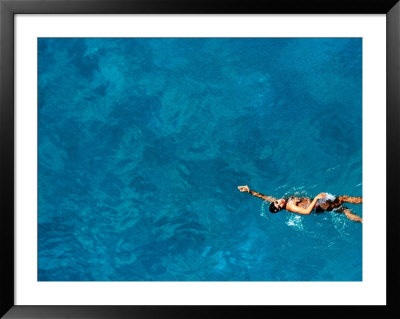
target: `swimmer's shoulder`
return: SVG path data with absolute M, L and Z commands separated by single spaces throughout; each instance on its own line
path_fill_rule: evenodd
M 301 199 L 297 197 L 289 197 L 287 200 L 287 207 L 293 206 L 297 206 L 301 201 Z
M 294 196 L 289 198 L 288 197 L 288 202 L 291 201 L 293 203 L 298 203 L 303 201 L 305 199 L 301 197 L 299 197 Z

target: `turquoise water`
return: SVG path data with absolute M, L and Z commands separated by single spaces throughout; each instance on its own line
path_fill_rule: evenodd
M 362 281 L 362 224 L 350 221 L 342 214 L 331 212 L 302 216 L 284 211 L 274 214 L 268 213 L 268 205 L 260 199 L 238 191 L 237 186 L 246 184 L 256 191 L 277 197 L 295 193 L 312 197 L 323 191 L 338 195 L 362 196 L 362 40 L 358 38 L 262 38 L 114 39 L 94 38 L 65 39 L 39 38 L 38 46 L 38 281 Z M 348 205 L 355 212 L 362 217 L 362 205 Z

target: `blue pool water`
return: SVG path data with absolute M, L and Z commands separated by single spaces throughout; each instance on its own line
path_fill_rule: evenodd
M 63 39 L 40 38 L 38 44 L 38 280 L 45 281 L 362 281 L 362 224 L 349 221 L 344 215 L 333 212 L 303 216 L 283 211 L 277 214 L 269 214 L 267 202 L 238 191 L 237 186 L 246 184 L 256 191 L 277 197 L 294 193 L 312 197 L 321 192 L 362 196 L 362 40 L 358 38 L 256 39 L 244 38 L 144 39 Z M 355 212 L 362 217 L 362 205 L 348 205 Z

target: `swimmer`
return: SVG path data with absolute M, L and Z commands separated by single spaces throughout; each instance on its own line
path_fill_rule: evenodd
M 279 199 L 256 192 L 252 190 L 247 186 L 238 186 L 239 192 L 247 192 L 253 195 L 271 203 L 269 209 L 271 213 L 276 213 L 285 208 L 287 211 L 304 215 L 309 215 L 314 208 L 316 212 L 333 211 L 346 214 L 344 215 L 350 220 L 362 223 L 362 218 L 352 212 L 349 208 L 342 206 L 343 203 L 360 204 L 362 203 L 362 197 L 351 197 L 346 195 L 337 197 L 327 193 L 320 193 L 313 199 L 305 197 L 292 197 Z

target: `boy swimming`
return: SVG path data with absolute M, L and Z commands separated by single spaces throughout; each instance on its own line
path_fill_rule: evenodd
M 342 196 L 335 196 L 328 193 L 320 193 L 313 199 L 306 197 L 291 197 L 278 199 L 274 197 L 262 194 L 252 190 L 247 186 L 238 186 L 239 192 L 247 192 L 254 196 L 261 198 L 271 203 L 269 209 L 271 213 L 276 213 L 285 208 L 287 211 L 304 215 L 309 215 L 314 208 L 316 212 L 333 211 L 346 214 L 344 215 L 350 220 L 362 223 L 362 218 L 359 216 L 351 212 L 349 208 L 342 206 L 342 203 L 361 204 L 362 202 L 362 197 L 351 197 L 346 195 Z

